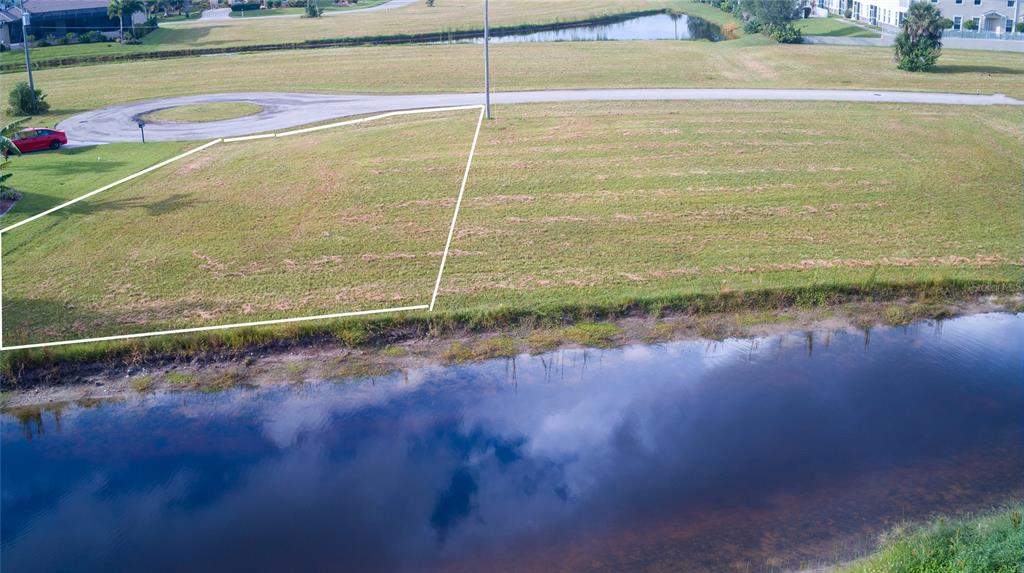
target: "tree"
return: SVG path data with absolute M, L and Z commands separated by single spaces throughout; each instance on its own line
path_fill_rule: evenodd
M 36 89 L 33 97 L 32 89 L 27 82 L 18 82 L 10 91 L 8 97 L 9 106 L 6 111 L 10 115 L 30 115 L 44 113 L 49 110 L 49 103 L 45 101 L 45 96 L 40 89 Z
M 926 1 L 916 1 L 911 3 L 901 29 L 895 40 L 895 50 L 894 59 L 899 69 L 907 71 L 923 71 L 932 68 L 935 64 L 941 52 L 942 43 L 943 19 L 940 10 L 931 3 Z
M 145 10 L 145 5 L 142 0 L 109 0 L 107 15 L 112 18 L 118 18 L 119 24 L 119 38 L 120 43 L 124 44 L 124 15 L 132 16 L 134 13 Z
M 776 25 L 783 25 L 797 18 L 802 10 L 802 0 L 741 0 L 739 9 L 762 22 Z
M 305 16 L 311 18 L 319 18 L 321 14 L 321 11 L 316 1 L 317 0 L 307 0 L 305 13 L 306 12 Z
M 9 155 L 21 156 L 21 152 L 14 144 L 12 139 L 22 125 L 26 123 L 30 118 L 25 118 L 8 124 L 0 129 L 0 167 L 0 198 L 9 198 L 13 190 L 3 183 L 14 174 L 7 171 L 10 164 Z M 17 198 L 16 194 L 13 198 Z

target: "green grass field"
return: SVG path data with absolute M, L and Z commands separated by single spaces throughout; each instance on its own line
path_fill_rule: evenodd
M 888 573 L 892 572 L 955 573 L 971 572 L 984 573 L 1019 573 L 1024 565 L 1024 528 L 1022 521 L 1023 505 L 1016 506 L 970 519 L 938 519 L 922 526 L 903 529 L 890 534 L 877 553 L 853 564 L 839 568 L 837 573 Z
M 1024 98 L 1024 61 L 1018 54 L 945 50 L 934 73 L 909 73 L 895 69 L 890 48 L 774 44 L 757 35 L 723 43 L 685 42 L 603 42 L 504 44 L 492 46 L 492 78 L 494 90 L 602 87 L 694 87 L 841 88 L 998 93 Z M 474 45 L 435 45 L 328 49 L 138 62 L 42 70 L 34 73 L 37 86 L 47 92 L 52 112 L 37 121 L 48 125 L 74 113 L 129 101 L 194 94 L 245 91 L 303 91 L 325 93 L 423 93 L 476 91 L 482 89 L 480 67 L 482 47 Z M 24 80 L 24 74 L 5 74 L 4 82 Z M 0 90 L 0 115 L 6 107 L 6 90 Z
M 499 107 L 496 120 L 485 123 L 438 304 L 440 315 L 584 307 L 613 308 L 635 301 L 756 290 L 958 281 L 1020 284 L 1022 219 L 1019 160 L 1024 150 L 1020 109 L 850 104 L 636 102 L 627 104 L 587 104 Z M 284 140 L 225 145 L 3 236 L 5 344 L 423 303 L 427 297 L 475 119 L 467 111 L 458 120 L 418 117 Z M 31 156 L 19 166 L 21 181 L 35 181 Z
M 262 106 L 256 104 L 243 102 L 221 102 L 213 103 L 185 105 L 162 109 L 147 114 L 141 117 L 147 122 L 164 123 L 183 123 L 219 121 L 243 117 L 255 114 L 263 110 Z
M 880 33 L 865 28 L 834 17 L 826 18 L 813 18 L 796 20 L 794 24 L 804 35 L 831 36 L 862 37 L 877 38 L 882 37 Z

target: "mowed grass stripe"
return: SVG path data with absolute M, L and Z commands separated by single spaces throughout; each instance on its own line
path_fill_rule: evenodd
M 4 339 L 6 344 L 19 344 L 422 304 L 429 301 L 475 125 L 477 110 L 402 117 L 282 139 L 222 144 L 68 208 L 61 217 L 44 217 L 4 235 Z

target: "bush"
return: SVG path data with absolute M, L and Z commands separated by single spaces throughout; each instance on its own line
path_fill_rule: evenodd
M 307 1 L 305 9 L 305 17 L 310 18 L 319 18 L 321 15 L 321 10 L 318 5 L 315 1 Z
M 802 32 L 790 23 L 781 24 L 769 24 L 767 23 L 761 26 L 761 32 L 765 35 L 780 43 L 795 44 L 802 42 Z
M 100 32 L 95 30 L 91 30 L 84 33 L 79 36 L 79 40 L 84 43 L 104 42 L 108 39 Z
M 749 34 L 755 34 L 760 32 L 762 28 L 763 24 L 760 20 L 755 18 L 752 18 L 744 23 L 743 28 L 744 33 Z
M 78 38 L 76 34 L 72 32 L 68 32 L 62 39 L 62 43 L 66 45 L 71 44 L 76 42 Z
M 234 12 L 238 12 L 254 10 L 258 10 L 261 5 L 259 2 L 249 2 L 243 3 L 232 4 L 230 8 Z
M 847 19 L 852 19 L 853 13 L 851 8 L 847 8 L 844 13 L 844 17 Z
M 963 22 L 963 27 L 964 29 L 973 31 L 978 29 L 978 24 L 974 19 L 969 19 Z
M 45 100 L 45 96 L 41 90 L 35 89 L 36 101 L 33 102 L 32 91 L 27 82 L 18 82 L 11 90 L 8 96 L 9 107 L 6 112 L 10 115 L 21 116 L 35 115 L 48 111 L 50 106 Z
M 943 18 L 941 21 L 941 26 L 945 29 L 950 29 L 954 26 L 953 20 L 952 20 L 948 18 Z
M 1016 31 L 1019 33 L 1024 33 L 1024 21 L 1016 23 Z
M 305 8 L 307 3 L 306 0 L 287 0 L 287 5 L 290 7 L 300 7 Z

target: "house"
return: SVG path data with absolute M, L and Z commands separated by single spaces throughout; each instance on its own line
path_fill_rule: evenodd
M 1020 5 L 1023 0 L 917 0 L 931 3 L 939 8 L 944 17 L 949 18 L 953 23 L 952 30 L 959 31 L 965 30 L 964 23 L 971 19 L 976 22 L 978 31 L 987 35 L 1004 36 L 1015 33 L 1015 23 L 1024 21 Z M 892 29 L 898 28 L 903 22 L 911 0 L 817 0 L 817 5 L 831 13 L 843 15 L 848 9 L 851 13 L 852 18 L 866 23 Z
M 111 38 L 115 37 L 119 26 L 116 18 L 109 18 L 107 14 L 108 0 L 23 0 L 24 10 L 30 14 L 29 33 L 39 39 L 49 36 L 62 37 L 71 32 L 78 34 L 93 30 L 103 32 Z M 22 3 L 16 0 L 0 0 L 0 44 L 8 48 L 23 42 L 22 19 Z M 138 12 L 132 15 L 131 22 L 126 18 L 126 26 L 131 23 L 140 24 L 146 22 L 146 13 Z

